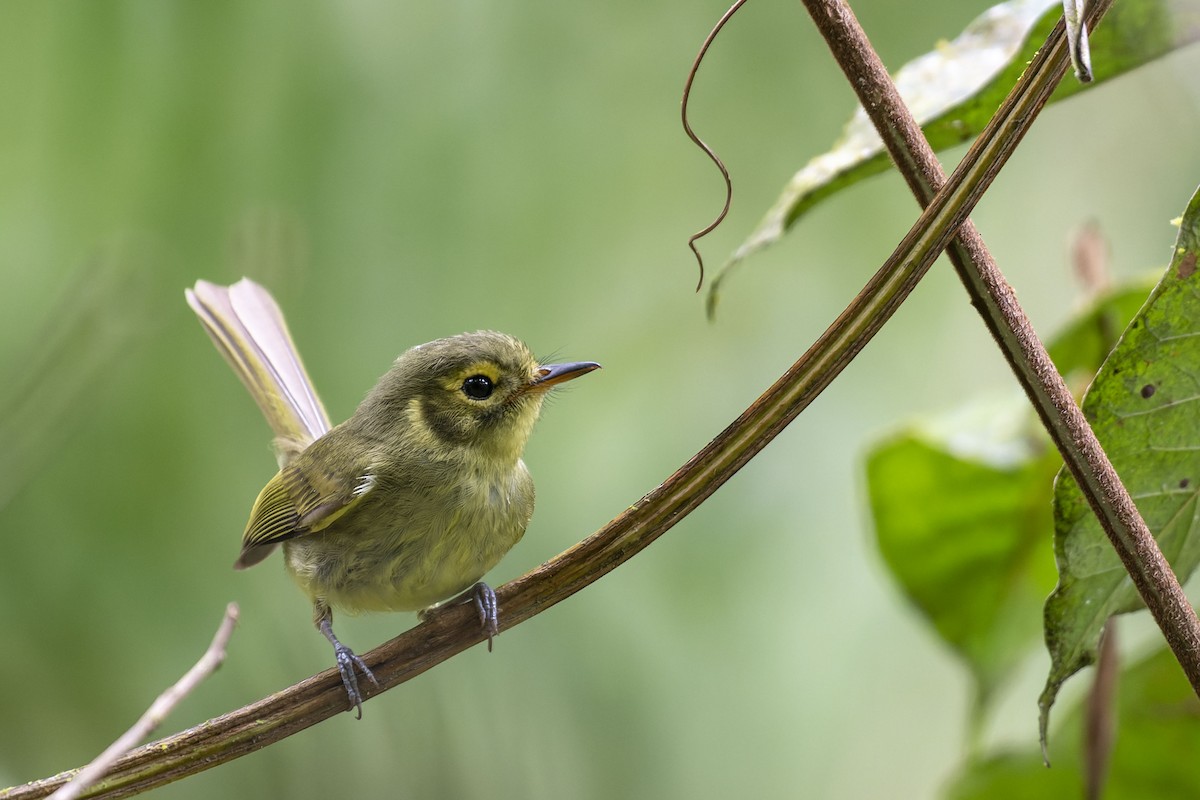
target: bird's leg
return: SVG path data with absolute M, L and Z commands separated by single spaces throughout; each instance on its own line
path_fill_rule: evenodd
M 443 605 L 454 605 L 471 603 L 475 606 L 483 632 L 487 639 L 489 653 L 493 648 L 493 638 L 499 634 L 498 609 L 498 601 L 494 590 L 487 584 L 480 581 L 461 594 L 450 600 L 432 607 L 421 610 L 418 615 L 421 620 L 425 619 L 437 608 Z
M 355 671 L 355 666 L 378 687 L 378 682 L 372 672 L 361 658 L 339 641 L 332 629 L 332 609 L 324 602 L 319 600 L 314 603 L 314 621 L 316 626 L 332 645 L 334 649 L 336 663 L 351 705 L 356 709 L 358 720 L 362 715 L 362 700 Z

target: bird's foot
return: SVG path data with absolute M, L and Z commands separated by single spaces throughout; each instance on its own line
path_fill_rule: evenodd
M 351 706 L 356 710 L 358 719 L 362 718 L 362 695 L 360 691 L 356 668 L 374 684 L 379 687 L 379 682 L 365 662 L 348 647 L 341 643 L 332 630 L 332 615 L 326 606 L 324 613 L 317 617 L 317 627 L 334 648 L 336 663 Z
M 476 608 L 484 634 L 487 638 L 489 652 L 493 651 L 493 638 L 499 634 L 498 607 L 498 600 L 494 590 L 487 584 L 481 581 L 476 583 L 464 596 L 464 602 L 472 602 Z
M 379 684 L 373 673 L 363 660 L 349 648 L 337 641 L 334 645 L 335 658 L 343 684 L 346 690 L 349 701 L 356 711 L 357 719 L 362 719 L 362 697 L 359 687 L 358 677 L 355 671 L 355 667 L 375 685 Z
M 487 639 L 489 653 L 493 648 L 493 638 L 499 634 L 498 607 L 498 601 L 494 590 L 487 584 L 481 581 L 475 584 L 469 589 L 460 595 L 444 603 L 424 609 L 418 612 L 418 618 L 423 621 L 443 605 L 457 605 L 469 603 L 473 604 L 477 612 L 483 632 Z

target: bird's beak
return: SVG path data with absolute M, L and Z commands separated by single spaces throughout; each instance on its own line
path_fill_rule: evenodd
M 532 390 L 547 390 L 556 385 L 573 379 L 600 368 L 599 364 L 592 362 L 571 362 L 562 364 L 544 365 L 537 368 L 528 386 Z

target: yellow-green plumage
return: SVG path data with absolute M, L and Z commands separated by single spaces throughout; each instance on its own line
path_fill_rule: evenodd
M 430 607 L 474 586 L 488 639 L 498 630 L 494 594 L 478 580 L 522 537 L 534 508 L 534 486 L 521 457 L 548 388 L 598 368 L 590 362 L 540 366 L 523 343 L 505 334 L 484 331 L 441 339 L 406 350 L 373 388 L 350 419 L 326 431 L 327 420 L 271 298 L 261 288 L 245 280 L 226 290 L 200 281 L 187 297 L 221 350 L 251 390 L 276 432 L 281 468 L 260 493 L 252 509 L 236 568 L 257 564 L 282 543 L 286 568 L 313 602 L 314 622 L 332 643 L 351 703 L 361 706 L 355 667 L 374 681 L 369 668 L 332 634 L 332 611 L 410 611 Z M 297 409 L 289 398 L 299 398 L 309 405 Z M 256 307 L 272 313 L 237 313 Z
M 483 332 L 437 340 L 404 353 L 352 417 L 314 442 L 267 484 L 254 506 L 243 540 L 242 566 L 254 562 L 264 546 L 283 541 L 286 568 L 317 606 L 349 611 L 411 611 L 427 607 L 469 588 L 520 539 L 533 511 L 533 482 L 519 456 L 542 404 L 543 391 L 529 389 L 539 367 L 523 343 L 503 334 Z M 478 374 L 495 383 L 491 396 L 478 400 L 463 393 L 462 382 Z

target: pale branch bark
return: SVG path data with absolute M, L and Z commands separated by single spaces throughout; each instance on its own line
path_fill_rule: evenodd
M 1005 103 L 889 259 L 831 325 L 791 368 L 719 435 L 665 481 L 594 534 L 551 561 L 498 589 L 502 629 L 510 628 L 574 594 L 634 556 L 700 505 L 783 430 L 845 367 L 894 312 L 950 241 L 1044 104 L 1067 60 L 1062 25 L 1054 30 Z M 348 709 L 346 695 L 336 670 L 330 669 L 263 700 L 126 754 L 90 797 L 124 797 L 191 775 L 261 748 Z M 364 693 L 369 697 L 404 682 L 482 640 L 477 618 L 468 606 L 445 608 L 417 626 L 363 656 L 381 683 Z M 70 776 L 66 774 L 0 792 L 0 800 L 26 800 L 45 796 Z
M 1196 692 L 1200 695 L 1200 620 L 1084 416 L 973 224 L 967 219 L 947 252 L 972 300 L 1079 485 Z M 803 0 L 915 196 L 922 205 L 930 204 L 946 182 L 945 174 L 914 118 L 904 104 L 888 74 L 844 0 Z M 1090 2 L 1086 15 L 1088 27 L 1094 27 L 1113 1 Z M 1064 61 L 1045 89 L 1051 92 L 1066 69 Z

